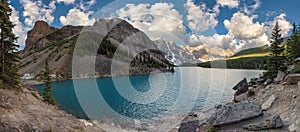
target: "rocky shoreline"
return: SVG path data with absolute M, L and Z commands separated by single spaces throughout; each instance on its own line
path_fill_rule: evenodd
M 170 130 L 173 132 L 187 132 L 194 131 L 198 132 L 215 130 L 220 131 L 263 131 L 278 132 L 285 131 L 296 132 L 300 130 L 299 125 L 300 127 L 300 95 L 299 76 L 283 75 L 278 74 L 277 78 L 273 80 L 267 80 L 260 78 L 252 79 L 249 83 L 244 79 L 233 88 L 239 91 L 235 96 L 235 100 L 226 104 L 218 105 L 208 110 L 179 115 L 181 117 L 185 117 L 178 126 Z M 26 88 L 25 87 L 21 93 L 13 90 L 0 89 L 0 113 L 0 131 L 57 131 L 137 131 L 141 130 L 146 131 L 152 131 L 156 124 L 141 125 L 141 128 L 135 128 L 135 126 L 125 128 L 109 122 L 100 122 L 78 119 L 55 106 L 48 105 L 42 101 L 42 98 L 37 91 Z M 175 116 L 161 118 L 159 122 L 171 123 Z
M 53 82 L 58 82 L 70 80 L 84 79 L 93 78 L 108 78 L 115 77 L 110 74 L 107 74 L 105 75 L 86 76 L 82 76 L 74 78 L 60 79 L 59 80 L 53 79 Z M 172 73 L 176 71 L 166 70 L 166 69 L 164 70 L 160 69 L 160 71 L 146 72 L 140 72 L 134 73 L 130 73 L 130 75 L 126 74 L 122 74 L 118 75 L 118 77 L 129 76 L 137 76 L 142 75 L 157 74 L 169 72 Z M 33 85 L 37 85 L 44 84 L 44 82 L 34 79 L 21 79 L 21 83 L 24 87 L 25 86 L 29 87 Z
M 223 132 L 230 131 L 257 131 L 280 132 L 284 131 L 295 132 L 300 131 L 300 85 L 299 87 L 300 76 L 292 75 L 286 75 L 282 73 L 278 73 L 278 77 L 273 80 L 267 80 L 260 78 L 251 79 L 251 80 L 248 84 L 245 78 L 237 84 L 233 89 L 237 91 L 234 98 L 235 98 L 233 102 L 216 106 L 209 110 L 197 113 L 190 114 L 183 120 L 179 129 L 180 132 L 197 131 L 195 132 L 210 131 L 219 131 Z

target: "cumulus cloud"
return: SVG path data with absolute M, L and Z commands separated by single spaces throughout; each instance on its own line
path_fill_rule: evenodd
M 228 49 L 234 51 L 236 47 L 237 42 L 236 41 L 232 35 L 228 34 L 225 35 L 215 34 L 211 36 L 197 35 L 194 34 L 189 37 L 189 39 L 190 45 L 194 46 L 201 45 L 206 45 L 212 47 L 217 46 L 221 48 L 226 50 Z
M 54 19 L 53 13 L 56 8 L 55 3 L 55 1 L 51 1 L 49 5 L 48 6 L 43 4 L 42 1 L 36 1 L 26 0 L 22 0 L 24 1 L 20 1 L 24 8 L 23 17 L 25 17 L 25 21 L 24 19 L 26 25 L 31 27 L 37 20 L 43 20 L 49 22 L 47 23 L 52 23 Z
M 273 21 L 267 23 L 271 26 L 267 27 L 267 33 L 270 38 L 271 36 L 271 34 L 274 27 L 277 21 L 278 23 L 278 24 L 281 30 L 282 37 L 287 37 L 290 30 L 293 28 L 290 22 L 286 20 L 286 14 L 283 13 L 281 14 L 276 17 L 275 17 Z
M 230 34 L 234 35 L 237 39 L 241 40 L 246 39 L 252 39 L 257 38 L 261 36 L 265 33 L 265 28 L 263 23 L 255 22 L 254 24 L 253 19 L 256 17 L 254 16 L 248 16 L 243 13 L 239 12 L 235 13 L 234 13 L 232 18 L 230 19 L 232 20 L 226 20 L 223 22 L 225 26 L 226 30 L 227 28 L 229 33 Z
M 76 26 L 81 25 L 79 26 L 94 25 L 92 24 L 96 21 L 95 20 L 94 18 L 91 19 L 88 17 L 94 13 L 91 11 L 90 11 L 86 13 L 80 10 L 81 9 L 74 8 L 70 10 L 69 10 L 68 14 L 65 16 L 61 16 L 59 19 L 62 25 L 71 25 Z
M 64 3 L 65 5 L 74 4 L 75 0 L 57 0 L 58 3 Z
M 126 20 L 135 27 L 145 32 L 149 35 L 150 39 L 154 37 L 154 34 L 149 33 L 152 32 L 157 32 L 155 33 L 162 32 L 168 32 L 173 34 L 177 36 L 182 36 L 185 32 L 185 26 L 184 28 L 182 17 L 177 10 L 174 9 L 174 5 L 169 3 L 156 3 L 152 5 L 148 4 L 140 4 L 136 5 L 132 4 L 127 4 L 125 7 L 118 10 L 116 14 L 117 14 L 119 18 Z
M 228 6 L 230 8 L 235 8 L 239 6 L 239 0 L 219 0 L 215 1 L 218 2 L 216 3 L 222 6 Z
M 186 8 L 188 13 L 187 17 L 189 28 L 193 30 L 195 32 L 202 32 L 208 30 L 209 28 L 213 28 L 218 24 L 218 20 L 216 18 L 219 12 L 218 6 L 215 6 L 213 10 L 209 10 L 204 3 L 198 6 L 192 1 L 194 0 L 188 0 L 185 5 Z
M 27 30 L 25 30 L 22 23 L 20 22 L 19 13 L 20 12 L 16 11 L 14 7 L 10 6 L 12 9 L 12 13 L 10 17 L 11 22 L 14 24 L 15 24 L 15 26 L 13 30 L 13 33 L 16 34 L 17 38 L 18 36 L 18 43 L 16 44 L 21 45 L 25 45 L 25 41 L 27 36 L 26 36 L 25 32 L 27 32 Z
M 262 46 L 267 45 L 271 42 L 269 42 L 269 38 L 266 34 L 265 32 L 263 35 L 256 38 L 251 39 L 247 40 L 238 40 L 238 44 L 239 43 L 234 51 L 236 52 L 242 50 L 250 48 L 258 47 Z

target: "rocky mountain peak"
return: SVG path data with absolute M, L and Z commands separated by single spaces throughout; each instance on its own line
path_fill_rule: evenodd
M 55 27 L 50 27 L 47 22 L 43 21 L 37 21 L 34 25 L 33 29 L 28 32 L 27 35 L 26 45 L 26 49 L 31 49 L 38 40 L 58 30 L 59 29 L 53 28 Z

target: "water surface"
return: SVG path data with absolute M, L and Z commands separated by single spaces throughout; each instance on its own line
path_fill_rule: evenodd
M 259 76 L 262 71 L 250 70 L 218 69 L 210 69 L 194 67 L 186 67 L 182 68 L 176 68 L 176 73 L 163 73 L 137 76 L 108 78 L 90 79 L 71 80 L 60 82 L 56 82 L 52 83 L 52 87 L 53 95 L 60 108 L 80 118 L 88 118 L 100 120 L 111 119 L 120 119 L 120 116 L 132 119 L 155 119 L 162 116 L 182 113 L 186 113 L 192 111 L 198 111 L 210 108 L 220 103 L 227 102 L 232 100 L 234 91 L 232 89 L 233 86 L 245 77 L 248 79 Z M 38 90 L 41 95 L 44 85 L 31 86 Z

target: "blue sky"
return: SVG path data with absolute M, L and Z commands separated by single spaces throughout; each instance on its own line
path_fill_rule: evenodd
M 267 44 L 270 37 L 270 32 L 275 21 L 279 21 L 284 30 L 282 34 L 287 36 L 291 28 L 293 22 L 300 23 L 300 18 L 299 14 L 300 9 L 296 6 L 300 5 L 300 0 L 290 0 L 286 1 L 280 0 L 147 0 L 120 0 L 116 1 L 106 0 L 20 0 L 11 0 L 10 4 L 15 10 L 13 21 L 17 25 L 15 30 L 16 34 L 20 37 L 19 44 L 24 46 L 27 31 L 31 29 L 35 21 L 40 20 L 45 20 L 52 26 L 60 28 L 65 25 L 91 25 L 97 19 L 103 17 L 109 18 L 114 17 L 125 19 L 130 23 L 143 31 L 153 39 L 158 36 L 154 36 L 148 31 L 163 32 L 159 30 L 163 30 L 169 32 L 182 39 L 187 44 L 193 45 L 210 44 L 214 43 L 226 49 L 237 50 Z M 243 24 L 256 30 L 250 29 L 248 33 L 237 28 L 248 29 L 238 24 Z M 150 14 L 152 17 L 147 16 L 137 17 L 131 14 L 141 13 Z M 178 20 L 167 20 L 161 21 L 165 12 L 167 17 Z M 146 19 L 153 18 L 147 23 L 142 19 Z M 171 23 L 166 25 L 162 24 L 163 27 L 159 27 L 160 23 Z M 139 23 L 134 20 L 144 21 Z M 181 28 L 183 24 L 186 28 Z M 130 6 L 127 4 L 134 4 Z M 161 9 L 161 12 L 157 11 Z

